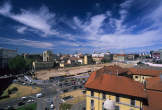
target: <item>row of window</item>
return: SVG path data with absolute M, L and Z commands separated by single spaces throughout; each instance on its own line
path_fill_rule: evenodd
M 139 79 L 137 78 L 141 76 L 135 76 L 136 79 Z M 145 79 L 144 76 L 141 78 Z
M 94 100 L 91 100 L 91 110 L 94 110 L 95 108 L 94 104 Z M 115 110 L 120 110 L 120 106 L 116 105 L 115 106 Z M 103 106 L 102 109 L 105 110 L 106 110 L 104 107 L 104 103 L 101 105 Z M 131 110 L 132 110 L 132 109 L 131 108 Z
M 131 99 L 130 105 L 133 106 L 135 106 L 135 100 Z M 118 96 L 116 96 L 116 100 L 115 101 L 119 103 L 120 101 L 120 97 Z M 103 93 L 102 98 L 105 99 L 106 99 L 106 94 Z M 94 96 L 94 92 L 92 90 L 91 92 L 91 96 L 93 97 Z

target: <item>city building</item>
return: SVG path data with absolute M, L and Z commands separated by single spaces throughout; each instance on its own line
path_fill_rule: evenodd
M 83 64 L 83 59 L 81 58 L 75 57 L 71 57 L 67 60 L 67 64 L 74 65 Z
M 17 50 L 13 50 L 4 48 L 0 48 L 0 69 L 3 69 L 7 67 L 8 65 L 8 63 L 9 59 L 13 58 L 17 56 Z
M 136 56 L 135 58 L 135 54 L 128 54 L 127 56 L 127 60 L 135 60 Z
M 144 89 L 144 85 L 138 82 L 124 76 L 119 76 L 118 71 L 118 70 L 113 69 L 109 71 L 96 71 L 91 74 L 87 81 L 85 85 L 86 91 L 86 110 L 142 110 L 143 108 L 143 106 L 146 102 L 146 95 Z
M 162 76 L 158 77 L 156 77 L 147 79 L 145 85 L 145 90 L 147 94 L 147 96 L 148 104 L 144 106 L 144 110 L 162 110 L 162 102 L 161 104 L 162 100 Z
M 124 62 L 126 59 L 126 54 L 114 54 L 113 57 L 113 61 Z
M 101 62 L 103 58 L 104 57 L 92 57 L 92 58 L 96 65 L 97 64 L 101 64 L 103 62 Z
M 150 68 L 145 69 L 147 68 L 129 68 L 128 71 L 129 69 L 128 74 L 128 75 L 136 81 L 138 81 L 142 83 L 145 83 L 146 79 L 154 77 L 156 77 L 160 76 L 160 75 L 162 72 L 162 70 L 148 69 Z
M 43 54 L 43 62 L 50 62 L 54 60 L 53 54 L 52 51 L 48 50 L 46 51 L 44 51 Z
M 84 64 L 92 64 L 93 63 L 92 56 L 90 55 L 84 55 Z
M 23 54 L 24 58 L 28 58 L 33 60 L 34 61 L 43 61 L 43 59 L 42 54 Z
M 32 65 L 33 65 L 33 69 L 36 70 L 45 69 L 49 69 L 54 67 L 54 62 L 40 62 L 34 61 Z

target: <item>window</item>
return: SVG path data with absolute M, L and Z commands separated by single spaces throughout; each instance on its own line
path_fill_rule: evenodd
M 135 106 L 135 100 L 131 99 L 131 105 L 134 106 Z
M 102 95 L 104 100 L 105 98 L 106 100 L 106 94 L 104 93 Z
M 91 92 L 91 96 L 94 96 L 94 92 L 92 90 Z
M 116 96 L 116 102 L 120 102 L 119 96 Z
M 120 110 L 120 107 L 119 106 L 115 106 L 115 110 Z
M 95 107 L 94 106 L 94 100 L 91 100 L 91 108 Z

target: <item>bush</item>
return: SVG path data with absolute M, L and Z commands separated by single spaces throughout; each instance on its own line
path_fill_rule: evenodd
M 17 91 L 18 91 L 17 87 L 13 87 L 13 88 L 8 90 L 8 94 L 11 94 L 16 92 Z

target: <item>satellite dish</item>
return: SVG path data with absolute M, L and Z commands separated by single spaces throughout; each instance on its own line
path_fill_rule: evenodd
M 115 110 L 115 104 L 113 100 L 107 99 L 104 103 L 104 108 L 108 110 Z

